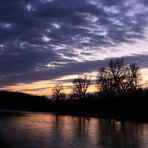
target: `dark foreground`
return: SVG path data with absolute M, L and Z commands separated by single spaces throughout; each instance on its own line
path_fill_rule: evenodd
M 124 96 L 116 98 L 95 98 L 92 96 L 88 98 L 82 100 L 76 99 L 58 100 L 52 101 L 45 97 L 32 96 L 30 95 L 19 93 L 5 92 L 1 92 L 0 95 L 0 109 L 9 110 L 20 110 L 24 111 L 45 112 L 52 112 L 57 114 L 61 114 L 77 116 L 88 117 L 101 117 L 119 120 L 123 121 L 144 122 L 148 122 L 148 107 L 147 109 L 148 103 L 148 92 L 142 95 L 143 92 L 138 92 L 128 96 Z M 3 114 L 5 117 L 5 112 L 0 112 L 1 117 Z M 13 114 L 15 112 L 9 112 L 9 114 Z
M 67 116 L 45 113 L 41 113 L 13 112 L 6 113 L 6 112 L 2 115 L 4 116 L 0 116 L 0 147 L 5 148 L 65 148 L 148 148 L 148 123 L 121 122 L 106 118 L 88 118 L 75 116 L 75 117 L 71 116 Z

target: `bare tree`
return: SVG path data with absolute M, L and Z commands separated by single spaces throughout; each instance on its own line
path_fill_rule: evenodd
M 137 64 L 134 63 L 130 65 L 130 75 L 129 73 L 130 82 L 129 80 L 130 86 L 131 88 L 136 89 L 138 86 L 139 80 L 140 80 L 139 67 Z
M 85 74 L 86 75 L 80 76 L 77 78 L 73 80 L 73 86 L 74 84 L 73 89 L 73 93 L 79 97 L 79 99 L 84 99 L 86 97 L 86 93 L 88 88 L 90 84 L 90 77 L 89 76 Z
M 128 68 L 125 66 L 123 58 L 118 58 L 120 59 L 111 59 L 109 62 L 109 66 L 108 64 L 110 72 L 112 76 L 112 82 L 113 86 L 112 86 L 116 94 L 120 94 L 122 92 L 123 88 L 123 87 L 126 83 L 126 79 L 128 75 Z
M 113 87 L 112 75 L 111 75 L 110 71 L 109 71 L 103 67 L 102 68 L 101 67 L 97 76 L 96 85 L 97 83 L 96 87 L 100 93 L 101 92 L 104 93 L 108 95 L 108 94 L 112 93 Z
M 56 84 L 52 90 L 53 98 L 52 96 L 53 99 L 59 101 L 57 100 L 61 100 L 59 99 L 65 97 L 65 94 L 63 92 L 64 88 L 63 90 L 63 85 L 61 84 Z
M 121 57 L 120 59 L 111 59 L 109 62 L 108 66 L 106 67 L 101 68 L 99 71 L 96 82 L 97 84 L 98 91 L 100 91 L 106 94 L 119 95 L 124 92 L 128 89 L 136 89 L 138 85 L 139 76 L 138 72 L 139 66 L 138 68 L 137 64 L 126 65 L 125 66 L 124 61 Z

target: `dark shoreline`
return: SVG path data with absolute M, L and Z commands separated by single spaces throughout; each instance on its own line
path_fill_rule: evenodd
M 118 120 L 121 121 L 143 122 L 148 122 L 148 90 L 142 90 L 140 89 L 135 92 L 131 93 L 130 95 L 126 95 L 115 97 L 106 97 L 108 98 L 100 97 L 90 96 L 84 99 L 68 99 L 50 100 L 47 98 L 43 96 L 34 96 L 26 94 L 15 92 L 0 92 L 0 109 L 8 112 L 4 112 L 0 111 L 0 116 L 17 115 L 23 115 L 24 112 L 32 112 L 36 113 L 40 112 L 47 113 L 51 113 L 59 115 L 64 115 L 79 116 L 88 118 L 90 117 L 94 117 L 98 118 L 98 117 Z M 25 111 L 23 112 L 20 111 Z
M 90 111 L 90 113 L 83 111 L 84 112 L 80 111 L 82 112 L 76 111 L 71 112 L 69 111 L 41 111 L 25 110 L 6 110 L 2 109 L 4 110 L 0 110 L 0 115 L 1 117 L 6 116 L 23 116 L 30 113 L 36 114 L 35 113 L 39 114 L 37 113 L 45 114 L 46 112 L 46 114 L 50 113 L 56 115 L 61 115 L 76 116 L 83 117 L 87 119 L 92 118 L 104 118 L 113 119 L 117 121 L 126 122 L 126 121 L 140 123 L 148 123 L 148 115 L 146 114 L 114 114 L 108 113 L 104 114 L 98 113 L 91 113 Z

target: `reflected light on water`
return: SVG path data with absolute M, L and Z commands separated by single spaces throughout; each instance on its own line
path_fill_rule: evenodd
M 20 143 L 22 148 L 50 148 L 75 148 L 79 147 L 92 148 L 124 148 L 148 148 L 148 124 L 139 124 L 127 122 L 121 122 L 109 119 L 76 117 L 58 115 L 50 114 L 38 114 L 28 113 L 21 116 L 16 116 L 0 117 L 0 143 L 1 141 L 5 144 L 7 144 L 7 147 L 11 147 L 20 148 Z

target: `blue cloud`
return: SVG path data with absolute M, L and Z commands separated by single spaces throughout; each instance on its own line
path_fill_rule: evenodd
M 97 66 L 97 61 L 89 61 L 85 60 L 80 63 L 73 57 L 79 57 L 80 54 L 86 57 L 91 53 L 83 50 L 90 50 L 94 49 L 98 52 L 105 47 L 106 49 L 110 47 L 117 46 L 118 44 L 125 43 L 129 44 L 135 40 L 145 39 L 145 30 L 148 26 L 148 18 L 147 1 L 145 0 L 140 1 L 136 0 L 131 1 L 107 0 L 91 0 L 93 1 L 85 0 L 82 1 L 78 0 L 54 0 L 50 1 L 40 0 L 12 0 L 14 1 L 6 0 L 1 0 L 0 3 L 0 75 L 1 85 L 8 85 L 23 82 L 31 82 L 39 80 L 44 80 L 51 79 L 65 75 L 70 74 L 96 70 Z M 148 57 L 141 55 L 137 58 L 142 62 L 139 62 L 141 66 L 146 67 L 145 60 Z M 129 56 L 129 61 L 138 56 Z M 50 64 L 55 65 L 54 69 L 47 65 Z

